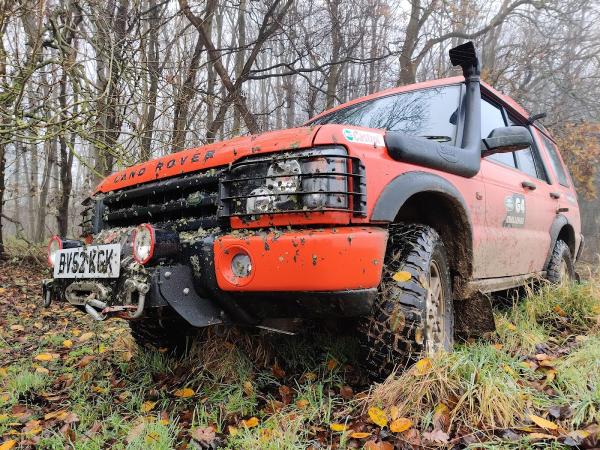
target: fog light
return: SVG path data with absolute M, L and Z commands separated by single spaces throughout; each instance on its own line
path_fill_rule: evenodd
M 133 233 L 133 256 L 136 261 L 141 264 L 146 264 L 153 256 L 155 244 L 155 230 L 150 224 L 142 224 L 135 229 Z
M 252 271 L 252 263 L 250 258 L 248 254 L 244 253 L 238 253 L 231 259 L 231 269 L 233 274 L 237 277 L 242 278 L 246 277 L 250 275 Z
M 57 252 L 63 248 L 63 243 L 59 236 L 53 236 L 50 240 L 48 246 L 47 254 L 50 267 L 54 267 Z

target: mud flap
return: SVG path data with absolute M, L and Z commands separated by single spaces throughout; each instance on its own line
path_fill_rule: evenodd
M 494 332 L 496 328 L 490 296 L 480 293 L 476 293 L 466 299 L 462 299 L 454 302 L 455 326 L 455 332 L 460 338 L 477 337 L 489 332 Z
M 205 327 L 222 323 L 223 313 L 210 299 L 199 296 L 194 288 L 191 268 L 183 265 L 158 268 L 158 286 L 161 295 L 167 302 L 177 313 L 194 327 Z

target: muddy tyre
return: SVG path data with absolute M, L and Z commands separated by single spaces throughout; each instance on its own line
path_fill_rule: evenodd
M 196 330 L 183 320 L 173 319 L 165 319 L 148 318 L 129 322 L 132 337 L 141 348 L 166 349 L 170 352 L 180 354 L 184 353 L 191 343 L 191 339 L 196 332 Z
M 390 226 L 390 235 L 386 252 L 381 283 L 371 316 L 365 319 L 359 326 L 361 346 L 365 355 L 366 367 L 371 377 L 382 380 L 397 368 L 402 369 L 417 359 L 424 353 L 434 353 L 440 350 L 451 350 L 454 340 L 454 324 L 452 291 L 446 250 L 440 237 L 434 229 L 426 225 L 411 224 Z
M 547 280 L 554 284 L 561 284 L 561 283 L 576 279 L 573 259 L 568 245 L 563 240 L 557 240 L 552 253 L 550 260 L 548 264 L 546 276 Z

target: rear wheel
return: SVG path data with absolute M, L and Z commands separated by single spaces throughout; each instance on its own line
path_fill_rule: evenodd
M 388 375 L 398 366 L 403 367 L 416 359 L 423 353 L 432 354 L 441 350 L 451 351 L 454 340 L 454 322 L 452 294 L 447 254 L 443 243 L 437 232 L 429 226 L 412 224 L 390 226 L 390 234 L 378 296 L 373 308 L 372 315 L 363 321 L 360 326 L 361 345 L 366 355 L 366 362 L 369 373 L 376 378 L 382 378 Z
M 570 250 L 565 241 L 557 240 L 547 268 L 546 278 L 552 283 L 559 284 L 575 280 L 576 276 L 575 273 L 574 264 Z

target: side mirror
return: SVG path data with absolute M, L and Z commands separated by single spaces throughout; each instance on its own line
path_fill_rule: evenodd
M 493 129 L 487 138 L 482 139 L 482 143 L 481 148 L 483 157 L 489 156 L 496 153 L 504 153 L 511 152 L 527 148 L 532 145 L 532 139 L 530 131 L 525 126 L 509 126 Z

